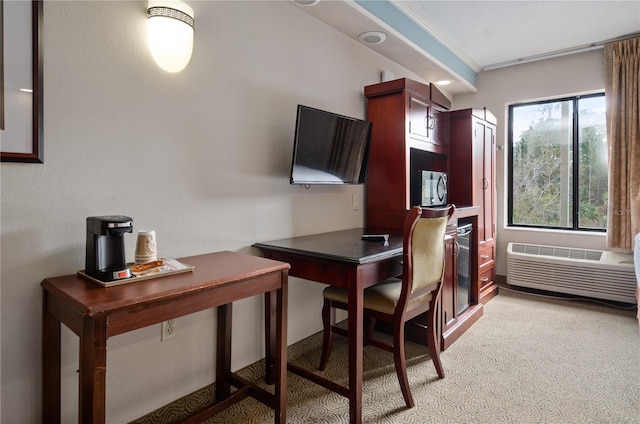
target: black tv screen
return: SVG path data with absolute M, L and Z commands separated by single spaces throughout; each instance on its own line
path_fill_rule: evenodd
M 306 106 L 298 105 L 290 181 L 291 184 L 309 185 L 314 184 L 361 184 L 365 182 L 368 153 L 371 134 L 371 123 L 367 121 L 340 115 Z

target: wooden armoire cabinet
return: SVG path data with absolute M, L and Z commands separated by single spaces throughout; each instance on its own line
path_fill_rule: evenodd
M 448 112 L 449 134 L 449 167 L 464 172 L 449 172 L 449 201 L 454 204 L 475 205 L 480 207 L 477 225 L 479 278 L 479 301 L 484 303 L 496 295 L 498 290 L 495 280 L 496 224 L 495 165 L 495 145 L 496 117 L 485 109 L 465 109 Z
M 487 221 L 494 211 L 484 204 L 493 205 L 481 195 L 467 193 L 473 185 L 470 170 L 481 170 L 483 179 L 485 166 L 493 168 L 493 160 L 484 165 L 484 152 L 478 156 L 471 136 L 472 130 L 466 131 L 463 122 L 467 112 L 449 112 L 451 102 L 434 86 L 404 78 L 367 86 L 363 89 L 367 100 L 367 119 L 373 123 L 367 175 L 366 200 L 366 225 L 370 228 L 401 230 L 408 210 L 413 206 L 421 204 L 421 170 L 447 172 L 449 176 L 449 203 L 454 203 L 458 208 L 448 227 L 446 270 L 440 306 L 440 320 L 441 348 L 446 349 L 482 315 L 478 280 L 487 277 L 486 292 L 493 281 L 493 261 L 485 261 L 483 270 L 491 276 L 479 277 L 478 245 L 481 237 L 483 249 L 493 248 L 491 232 L 495 226 Z M 472 257 L 468 259 L 470 276 L 468 293 L 469 305 L 461 309 L 458 282 L 460 248 L 456 231 L 460 222 L 473 224 Z M 422 333 L 415 334 L 407 333 L 407 337 L 419 342 Z M 491 171 L 487 171 L 487 180 L 492 184 Z M 493 250 L 485 255 L 493 259 Z
M 446 110 L 450 108 L 450 102 L 436 87 L 404 78 L 368 86 L 364 88 L 368 109 L 367 119 L 373 123 L 367 178 L 367 227 L 402 229 L 407 211 L 413 206 L 420 204 L 421 170 L 447 171 L 447 143 Z

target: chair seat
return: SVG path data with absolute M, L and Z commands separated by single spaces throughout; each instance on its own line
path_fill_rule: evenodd
M 363 299 L 364 308 L 392 315 L 398 302 L 402 287 L 402 280 L 397 278 L 391 278 L 364 290 Z M 341 288 L 330 286 L 323 290 L 323 296 L 330 300 L 347 304 L 347 291 Z M 429 292 L 410 300 L 407 310 L 411 310 L 416 306 L 430 301 L 433 293 Z

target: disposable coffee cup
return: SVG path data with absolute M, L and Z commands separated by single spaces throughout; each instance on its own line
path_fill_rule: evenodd
M 157 259 L 157 251 L 156 236 L 155 231 L 151 230 L 152 231 L 139 231 L 138 234 L 135 253 L 135 264 L 143 264 L 158 260 Z

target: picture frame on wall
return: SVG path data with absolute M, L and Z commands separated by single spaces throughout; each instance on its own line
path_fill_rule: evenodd
M 3 116 L 0 132 L 0 157 L 2 162 L 44 163 L 43 146 L 43 125 L 42 54 L 41 41 L 43 1 L 0 1 L 2 25 L 3 30 L 1 54 L 2 62 L 0 77 L 2 84 L 2 91 L 0 111 Z

